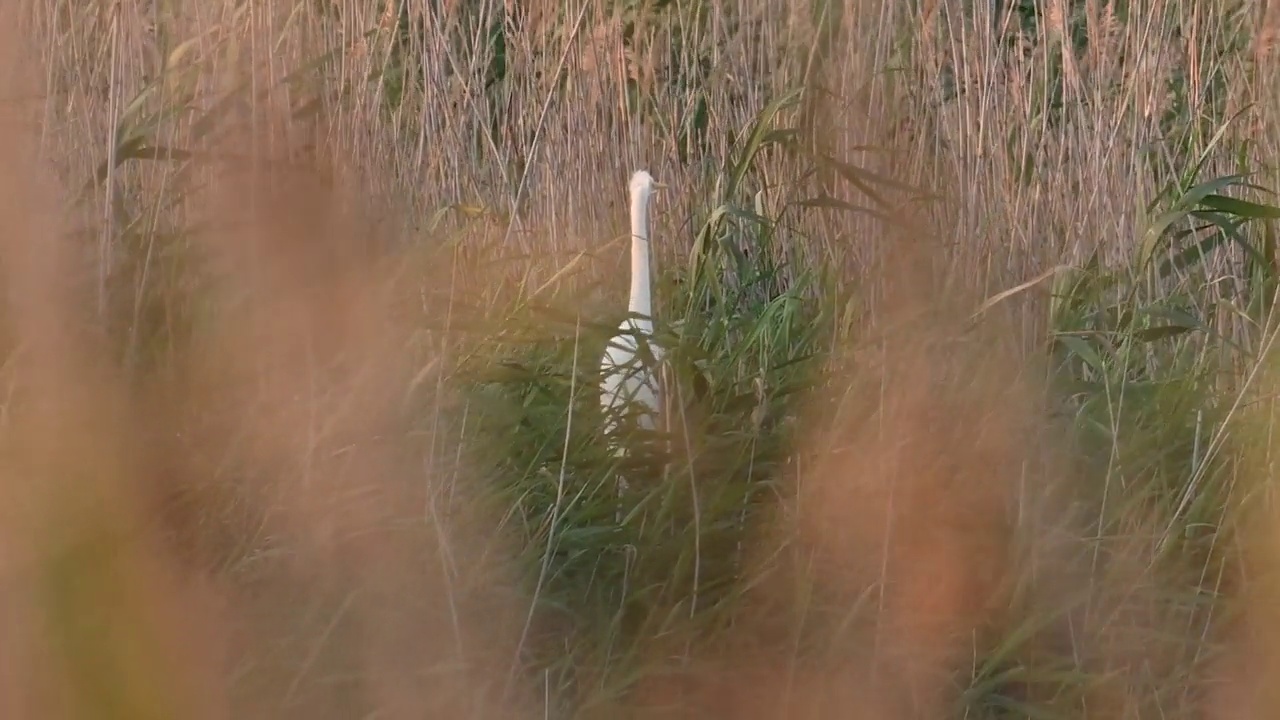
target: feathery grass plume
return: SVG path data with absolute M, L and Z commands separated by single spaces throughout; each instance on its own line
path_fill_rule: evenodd
M 395 263 L 359 200 L 330 185 L 317 161 L 289 162 L 290 135 L 303 130 L 279 110 L 250 108 L 257 115 L 236 120 L 222 137 L 280 151 L 247 164 L 235 161 L 215 166 L 201 245 L 213 268 L 218 310 L 192 344 L 185 391 L 211 418 L 211 443 L 230 452 L 257 502 L 272 544 L 261 552 L 248 583 L 233 588 L 241 601 L 243 686 L 246 706 L 289 716 L 342 717 L 373 712 L 394 717 L 443 714 L 467 717 L 518 717 L 523 676 L 511 677 L 518 655 L 520 609 L 512 582 L 488 556 L 502 543 L 467 511 L 467 491 L 439 481 L 437 468 L 423 463 L 424 446 L 410 438 L 403 397 L 422 359 L 410 351 Z M 212 157 L 234 157 L 222 146 Z
M 886 311 L 875 327 L 863 329 L 880 337 L 874 343 L 842 349 L 847 361 L 834 363 L 825 387 L 840 393 L 831 425 L 801 447 L 775 527 L 756 543 L 752 593 L 724 653 L 713 651 L 707 681 L 685 679 L 681 684 L 690 697 L 738 717 L 935 717 L 958 699 L 958 690 L 948 691 L 974 654 L 989 650 L 1007 623 L 1003 610 L 1010 603 L 1018 570 L 1015 520 L 1034 503 L 1019 503 L 1019 492 L 1041 497 L 1039 489 L 1019 486 L 1028 463 L 1041 463 L 1040 447 L 1033 442 L 1040 418 L 1022 373 L 999 332 L 963 332 L 964 315 L 945 309 L 929 288 L 939 285 L 926 257 L 893 264 L 883 279 Z
M 1228 510 L 1232 532 L 1220 552 L 1229 555 L 1231 604 L 1224 608 L 1217 623 L 1225 629 L 1217 633 L 1209 667 L 1213 684 L 1206 699 L 1206 718 L 1263 718 L 1280 705 L 1280 694 L 1271 680 L 1280 662 L 1280 619 L 1275 601 L 1280 591 L 1280 526 L 1275 495 L 1276 467 L 1275 461 L 1277 372 L 1274 327 L 1268 330 L 1262 356 L 1236 380 L 1240 411 L 1233 419 L 1230 447 L 1241 459 Z
M 30 8 L 11 2 L 1 8 L 0 95 L 5 98 L 0 123 L 0 228 L 0 266 L 6 291 L 4 313 L 7 395 L 0 447 L 4 555 L 0 562 L 5 597 L 3 661 L 6 711 L 16 717 L 122 718 L 127 717 L 221 717 L 222 680 L 216 652 L 219 628 L 206 593 L 188 578 L 163 543 L 154 519 L 146 482 L 153 469 L 144 439 L 148 418 L 137 414 L 105 352 L 101 336 L 92 330 L 92 270 L 60 220 L 60 203 L 66 199 L 39 158 L 40 128 L 28 99 L 40 96 L 31 79 L 40 77 L 23 32 Z
M 754 542 L 745 603 L 727 635 L 699 646 L 685 669 L 655 674 L 635 690 L 641 716 L 842 717 L 930 718 L 1019 707 L 1051 717 L 1145 717 L 1152 713 L 1194 718 L 1204 681 L 1194 661 L 1198 641 L 1184 634 L 1194 617 L 1168 597 L 1179 575 L 1158 568 L 1152 542 L 1136 522 L 1131 535 L 1112 539 L 1095 538 L 1092 519 L 1100 500 L 1078 484 L 1084 466 L 1071 460 L 1073 445 L 1049 413 L 1043 369 L 1022 360 L 1007 317 L 995 312 L 975 324 L 961 308 L 978 305 L 971 278 L 952 277 L 927 242 L 918 252 L 905 249 L 880 278 L 886 311 L 861 329 L 865 342 L 838 350 L 825 387 L 841 394 L 815 417 L 826 420 L 798 452 L 774 526 Z
M 37 161 L 36 124 L 5 105 L 3 246 L 10 360 L 5 432 L 6 586 L 16 589 L 6 613 L 5 667 L 14 717 L 62 714 L 69 717 L 394 716 L 518 717 L 524 677 L 518 675 L 519 597 L 486 556 L 496 543 L 493 531 L 448 506 L 452 493 L 424 463 L 401 415 L 404 391 L 415 369 L 393 301 L 401 291 L 355 199 L 326 186 L 317 163 L 287 166 L 278 156 L 237 152 L 245 147 L 289 149 L 291 121 L 276 105 L 249 103 L 249 117 L 224 121 L 199 171 L 210 181 L 188 204 L 199 216 L 190 250 L 203 258 L 208 311 L 162 365 L 132 378 L 114 361 L 90 311 L 93 276 L 57 219 L 60 197 L 43 194 L 46 173 Z M 7 39 L 5 96 L 22 97 L 17 78 L 36 76 Z

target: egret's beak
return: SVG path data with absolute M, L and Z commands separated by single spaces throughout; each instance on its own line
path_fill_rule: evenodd
M 655 180 L 652 184 L 652 188 L 655 190 L 664 190 L 670 187 L 665 183 L 659 182 Z

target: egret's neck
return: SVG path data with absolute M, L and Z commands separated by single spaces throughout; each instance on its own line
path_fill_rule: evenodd
M 648 196 L 640 196 L 632 203 L 631 214 L 631 283 L 629 311 L 652 318 L 649 233 L 647 213 Z

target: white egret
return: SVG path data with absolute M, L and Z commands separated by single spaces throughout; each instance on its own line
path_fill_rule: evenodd
M 648 366 L 648 362 L 661 363 L 662 351 L 652 340 L 653 333 L 650 260 L 651 256 L 648 214 L 649 201 L 654 190 L 664 188 L 664 184 L 656 182 L 647 171 L 641 170 L 633 174 L 630 181 L 631 269 L 629 316 L 619 326 L 619 332 L 608 344 L 601 362 L 601 405 L 605 415 L 605 433 L 609 436 L 616 455 L 626 454 L 615 435 L 621 421 L 632 409 L 638 427 L 654 431 L 659 425 L 662 389 L 657 368 Z M 627 486 L 621 477 L 618 483 L 620 493 Z M 648 348 L 648 354 L 640 351 L 641 344 Z

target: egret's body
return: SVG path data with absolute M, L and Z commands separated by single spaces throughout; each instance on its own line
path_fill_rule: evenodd
M 653 189 L 663 187 L 654 181 L 648 172 L 642 170 L 633 174 L 630 183 L 631 265 L 630 297 L 628 307 L 629 317 L 620 324 L 618 333 L 609 343 L 602 358 L 601 405 L 606 417 L 605 434 L 612 436 L 618 428 L 619 420 L 634 410 L 634 419 L 639 427 L 649 430 L 657 429 L 660 421 L 661 390 L 657 365 L 662 359 L 661 349 L 650 341 L 653 335 L 648 206 Z M 626 451 L 615 443 L 615 452 L 621 454 Z
M 639 341 L 645 343 L 655 363 L 662 359 L 661 349 L 651 342 L 653 327 L 652 320 L 630 317 L 619 325 L 619 334 L 611 340 L 602 359 L 601 405 L 608 417 L 605 431 L 611 435 L 617 426 L 617 415 L 633 410 L 633 416 L 639 427 L 648 430 L 656 429 L 660 408 L 660 389 L 657 375 L 650 366 L 648 359 L 639 350 Z

